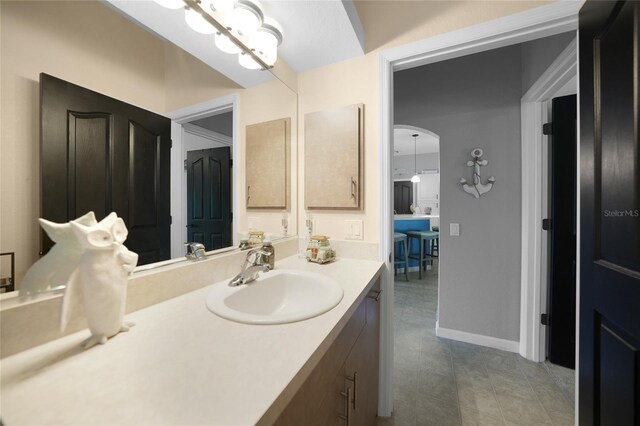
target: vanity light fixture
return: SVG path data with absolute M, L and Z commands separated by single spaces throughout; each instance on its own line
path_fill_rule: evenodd
M 420 134 L 413 134 L 412 136 L 414 139 L 414 174 L 410 181 L 413 183 L 419 183 L 420 181 L 420 177 L 418 176 L 417 169 L 417 138 Z
M 184 2 L 181 0 L 154 0 L 156 3 L 166 8 L 171 9 L 179 9 L 184 7 Z
M 207 35 L 214 34 L 214 42 L 217 48 L 226 53 L 237 54 L 240 65 L 250 70 L 265 70 L 273 67 L 278 58 L 277 49 L 282 42 L 282 34 L 275 22 L 265 17 L 261 9 L 255 4 L 248 0 L 154 0 L 157 4 L 170 9 L 178 9 L 182 6 L 185 10 L 185 20 L 191 29 L 199 33 Z
M 191 8 L 185 8 L 185 20 L 189 27 L 193 30 L 201 34 L 208 35 L 212 34 L 216 31 L 213 25 L 212 25 L 197 11 Z

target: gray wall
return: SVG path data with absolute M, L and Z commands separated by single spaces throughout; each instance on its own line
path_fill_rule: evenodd
M 440 241 L 442 253 L 440 260 L 439 327 L 511 340 L 519 340 L 520 268 L 520 184 L 520 115 L 521 81 L 520 49 L 516 46 L 464 57 L 396 73 L 394 82 L 395 98 L 395 123 L 422 127 L 440 136 L 441 200 Z M 473 147 L 481 147 L 489 164 L 480 171 L 483 179 L 494 176 L 497 182 L 493 190 L 478 200 L 463 191 L 458 183 L 461 176 L 471 181 L 471 171 L 466 165 Z M 461 235 L 453 238 L 447 234 L 451 222 L 460 223 Z
M 521 45 L 522 63 L 522 94 L 525 94 L 528 90 L 549 66 L 567 46 L 572 39 L 575 38 L 575 33 L 571 32 L 528 42 Z
M 520 102 L 522 95 L 556 57 L 545 53 L 545 49 L 560 53 L 571 38 L 563 35 L 522 45 L 516 45 L 398 72 L 394 76 L 394 124 L 417 126 L 436 133 L 440 138 L 441 254 L 439 269 L 440 278 L 439 301 L 439 327 L 515 341 L 519 340 L 520 292 L 521 211 Z M 471 170 L 466 165 L 473 147 L 482 147 L 488 166 L 481 168 L 482 180 L 494 175 L 496 183 L 492 191 L 477 199 L 464 192 L 459 183 L 461 177 L 471 181 Z M 460 223 L 460 237 L 449 237 L 449 223 Z
M 233 116 L 231 111 L 226 113 L 220 114 L 209 117 L 204 118 L 190 122 L 193 124 L 218 133 L 231 137 L 233 136 Z

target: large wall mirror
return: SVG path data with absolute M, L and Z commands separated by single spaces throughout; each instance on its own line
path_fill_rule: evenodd
M 26 270 L 53 244 L 44 238 L 37 220 L 46 211 L 56 211 L 51 220 L 78 217 L 91 208 L 99 218 L 112 209 L 129 222 L 130 236 L 156 225 L 151 235 L 166 235 L 153 247 L 139 248 L 142 270 L 185 257 L 185 241 L 203 242 L 209 252 L 237 246 L 241 234 L 258 229 L 277 239 L 295 234 L 297 227 L 296 173 L 297 143 L 297 93 L 269 72 L 245 69 L 237 64 L 217 66 L 217 52 L 211 36 L 193 33 L 176 13 L 150 1 L 113 1 L 4 1 L 0 2 L 1 106 L 1 156 L 0 252 L 15 254 L 0 257 L 0 277 L 4 286 L 10 282 L 12 262 L 14 290 L 18 290 Z M 285 158 L 287 171 L 277 175 L 286 182 L 278 185 L 286 194 L 286 203 L 279 201 L 271 208 L 247 208 L 246 128 L 277 120 L 287 123 Z M 150 123 L 160 116 L 162 137 L 137 112 L 121 113 L 119 108 L 135 108 L 150 113 Z M 118 113 L 126 117 L 123 147 L 116 146 Z M 131 194 L 131 180 L 146 182 Z M 99 147 L 86 145 L 86 140 L 103 140 Z M 89 181 L 93 186 L 80 188 L 76 183 Z M 105 162 L 116 166 L 105 169 Z

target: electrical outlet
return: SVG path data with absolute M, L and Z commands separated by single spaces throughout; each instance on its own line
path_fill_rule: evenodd
M 458 223 L 450 223 L 450 236 L 460 236 L 460 224 Z
M 345 239 L 356 240 L 363 240 L 363 220 L 345 220 Z

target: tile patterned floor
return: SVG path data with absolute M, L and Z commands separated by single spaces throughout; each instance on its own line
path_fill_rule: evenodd
M 437 266 L 418 281 L 417 272 L 410 275 L 410 281 L 406 282 L 403 275 L 397 277 L 395 287 L 395 405 L 393 418 L 380 418 L 377 426 L 470 425 L 574 425 L 572 371 L 551 365 L 530 362 L 516 354 L 435 337 L 435 327 L 437 304 Z

